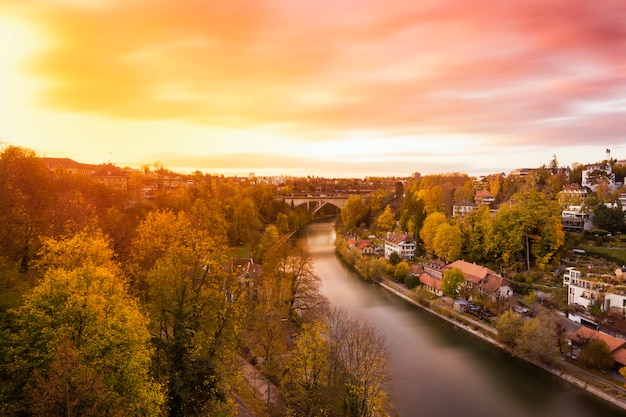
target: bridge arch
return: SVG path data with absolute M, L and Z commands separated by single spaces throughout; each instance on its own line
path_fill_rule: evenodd
M 314 214 L 326 205 L 331 205 L 336 207 L 340 210 L 344 208 L 349 196 L 347 195 L 319 195 L 315 196 L 311 195 L 289 195 L 287 196 L 277 196 L 276 199 L 282 200 L 289 204 L 293 205 L 295 207 L 303 205 L 307 205 L 307 211 L 313 211 Z

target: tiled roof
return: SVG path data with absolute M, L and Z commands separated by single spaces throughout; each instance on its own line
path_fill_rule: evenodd
M 364 249 L 366 247 L 371 246 L 371 242 L 368 240 L 359 240 L 356 242 L 356 246 L 360 249 Z
M 42 162 L 51 170 L 55 170 L 59 168 L 63 168 L 67 169 L 71 168 L 78 169 L 90 169 L 94 170 L 98 167 L 96 165 L 80 163 L 73 160 L 69 158 L 60 158 L 46 157 L 42 157 Z
M 622 365 L 626 365 L 626 349 L 623 347 L 621 347 L 612 352 L 612 356 L 614 360 L 618 363 Z
M 616 338 L 607 334 L 599 332 L 583 326 L 569 336 L 570 339 L 574 342 L 580 342 L 585 340 L 594 339 L 602 340 L 608 345 L 610 352 L 613 352 L 622 346 L 626 341 L 621 339 Z
M 441 280 L 435 278 L 427 274 L 421 274 L 419 277 L 420 282 L 425 285 L 429 286 L 438 290 L 442 290 L 442 285 Z
M 424 273 L 424 269 L 418 265 L 412 264 L 410 266 L 411 274 L 419 276 L 417 275 Z
M 99 167 L 92 175 L 92 177 L 129 177 L 124 170 L 114 165 L 110 164 L 106 164 Z
M 415 239 L 411 236 L 407 234 L 405 234 L 389 232 L 390 233 L 388 233 L 382 237 L 383 240 L 390 243 L 396 244 L 404 242 L 410 243 L 415 242 Z
M 492 274 L 488 274 L 483 280 L 480 285 L 482 288 L 491 293 L 495 293 L 500 287 L 509 285 L 508 281 L 502 277 L 498 275 Z
M 487 190 L 482 189 L 484 190 L 477 190 L 475 196 L 478 198 L 494 198 L 493 194 L 489 191 Z
M 490 270 L 490 269 L 483 266 L 461 260 L 457 260 L 447 266 L 447 269 L 458 268 L 463 272 L 467 280 L 476 284 L 477 284 L 489 274 L 496 275 L 495 271 Z

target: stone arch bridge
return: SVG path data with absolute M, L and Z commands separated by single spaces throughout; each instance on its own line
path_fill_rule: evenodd
M 314 195 L 311 194 L 307 195 L 294 195 L 280 196 L 274 197 L 278 200 L 282 200 L 295 207 L 306 204 L 307 211 L 311 211 L 314 213 L 318 212 L 321 208 L 328 204 L 332 205 L 340 209 L 344 208 L 347 201 L 350 195 L 348 194 L 326 194 Z

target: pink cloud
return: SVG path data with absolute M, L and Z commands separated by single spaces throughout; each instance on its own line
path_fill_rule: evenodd
M 626 1 L 617 0 L 496 1 L 492 0 L 292 2 L 278 5 L 256 0 L 225 2 L 185 0 L 176 2 L 128 1 L 90 9 L 46 2 L 24 8 L 24 15 L 40 23 L 51 37 L 54 46 L 33 61 L 34 72 L 51 82 L 51 88 L 41 92 L 42 103 L 53 108 L 135 119 L 181 118 L 203 124 L 228 126 L 287 125 L 293 132 L 354 130 L 419 132 L 423 131 L 515 136 L 525 141 L 585 142 L 597 138 L 608 144 L 623 139 L 623 108 L 610 113 L 584 113 L 580 107 L 625 96 L 626 90 Z

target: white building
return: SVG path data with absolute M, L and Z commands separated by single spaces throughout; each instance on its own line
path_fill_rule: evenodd
M 563 284 L 567 287 L 568 305 L 577 305 L 588 308 L 600 300 L 601 291 L 603 292 L 606 284 L 593 280 L 581 278 L 581 272 L 572 267 L 569 267 L 565 270 Z
M 463 217 L 475 210 L 477 208 L 477 204 L 476 203 L 464 200 L 457 204 L 453 205 L 453 217 Z
M 603 171 L 607 176 L 611 190 L 616 190 L 615 178 L 615 174 L 612 173 L 611 165 L 608 163 L 597 163 L 595 164 L 591 164 L 585 165 L 582 171 L 582 180 L 581 185 L 584 187 L 589 187 L 593 191 L 595 191 L 597 187 L 597 184 L 590 184 L 590 177 L 593 172 L 598 171 Z
M 384 242 L 384 255 L 387 260 L 391 254 L 395 252 L 404 260 L 413 260 L 415 255 L 416 246 L 416 242 L 414 238 L 407 234 L 395 233 L 389 232 L 381 238 Z
M 562 211 L 561 216 L 564 231 L 569 232 L 580 233 L 591 230 L 593 226 L 590 214 L 582 211 L 582 206 L 569 206 L 568 208 Z
M 614 293 L 606 293 L 604 296 L 604 300 L 602 308 L 603 311 L 608 312 L 611 308 L 618 309 L 621 313 L 623 317 L 626 317 L 626 295 L 622 292 L 618 293 L 616 292 Z

